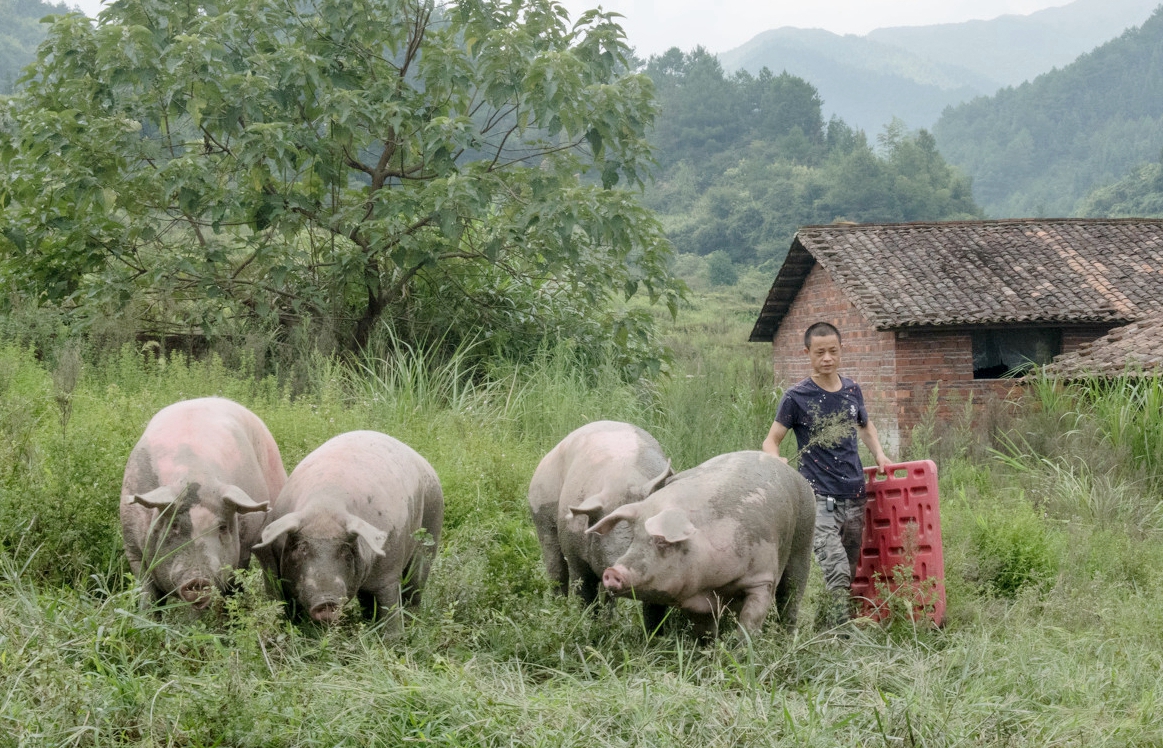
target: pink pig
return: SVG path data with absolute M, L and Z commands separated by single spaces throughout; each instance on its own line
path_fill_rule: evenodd
M 781 623 L 793 628 L 810 567 L 816 503 L 810 486 L 797 472 L 778 459 L 757 450 L 723 454 L 673 477 L 666 485 L 640 502 L 623 505 L 589 528 L 588 533 L 607 534 L 621 522 L 628 522 L 632 536 L 628 550 L 602 574 L 604 588 L 616 596 L 633 597 L 648 603 L 675 606 L 683 610 L 703 637 L 715 632 L 724 609 L 735 611 L 741 626 L 751 634 L 758 634 L 774 598 Z
M 420 454 L 395 438 L 375 431 L 354 431 L 335 436 L 305 457 L 292 473 L 276 507 L 268 516 L 261 542 L 254 549 L 265 569 L 276 579 L 290 605 L 321 624 L 335 622 L 348 599 L 356 598 L 375 616 L 395 621 L 384 633 L 401 630 L 403 618 L 398 615 L 398 605 L 417 606 L 439 544 L 444 509 L 443 492 L 435 470 Z
M 614 421 L 595 421 L 572 431 L 542 459 L 533 476 L 528 493 L 528 500 L 550 580 L 559 594 L 578 593 L 586 605 L 593 604 L 597 598 L 603 570 L 624 553 L 629 543 L 629 533 L 620 531 L 598 536 L 585 532 L 592 523 L 624 504 L 641 500 L 661 486 L 672 473 L 669 462 L 658 442 L 649 433 L 632 424 Z M 667 610 L 661 606 L 648 606 L 644 611 L 647 628 L 654 630 Z
M 281 490 L 287 478 L 276 443 L 264 423 L 248 409 L 230 400 L 212 397 L 177 402 L 156 413 L 128 458 L 119 504 L 122 534 L 130 567 L 142 584 L 143 608 L 172 593 L 199 609 L 207 607 L 211 588 L 225 589 L 231 569 L 248 566 L 252 547 L 259 541 L 264 515 Z

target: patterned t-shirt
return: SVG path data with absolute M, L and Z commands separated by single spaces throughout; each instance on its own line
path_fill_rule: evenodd
M 786 390 L 779 405 L 775 420 L 794 432 L 800 450 L 799 471 L 809 482 L 817 494 L 844 499 L 858 497 L 864 493 L 865 479 L 859 454 L 855 426 L 867 426 L 868 418 L 860 386 L 850 379 L 841 376 L 841 388 L 835 392 L 824 390 L 809 377 Z

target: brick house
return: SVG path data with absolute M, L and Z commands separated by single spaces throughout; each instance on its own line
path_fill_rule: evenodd
M 1071 352 L 1120 326 L 1163 309 L 1163 219 L 1027 219 L 966 222 L 808 226 L 799 230 L 767 296 L 749 339 L 772 343 L 775 380 L 788 384 L 809 375 L 802 334 L 813 321 L 830 321 L 842 331 L 844 356 L 841 371 L 861 383 L 870 414 L 886 444 L 898 451 L 927 408 L 935 387 L 939 394 L 938 417 L 949 417 L 971 396 L 977 404 L 1006 394 L 1016 382 L 1003 374 L 1024 362 L 1047 363 L 1055 356 Z

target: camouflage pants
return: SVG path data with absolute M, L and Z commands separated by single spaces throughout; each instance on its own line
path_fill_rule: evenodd
M 860 553 L 864 522 L 864 512 L 867 498 L 863 496 L 847 499 L 834 499 L 834 509 L 828 510 L 829 497 L 816 495 L 816 523 L 813 541 L 813 551 L 823 572 L 826 590 L 848 590 L 851 586 Z

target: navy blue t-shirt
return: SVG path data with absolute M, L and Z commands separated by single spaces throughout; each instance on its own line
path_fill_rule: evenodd
M 836 392 L 826 391 L 809 377 L 789 388 L 784 394 L 777 411 L 776 420 L 795 434 L 800 450 L 799 472 L 809 481 L 816 494 L 845 499 L 858 497 L 864 493 L 865 480 L 857 442 L 856 426 L 866 427 L 868 419 L 860 386 L 850 379 L 841 376 L 841 388 Z M 822 420 L 825 427 L 817 444 L 808 445 Z M 846 425 L 848 433 L 837 440 L 837 431 L 843 431 Z

